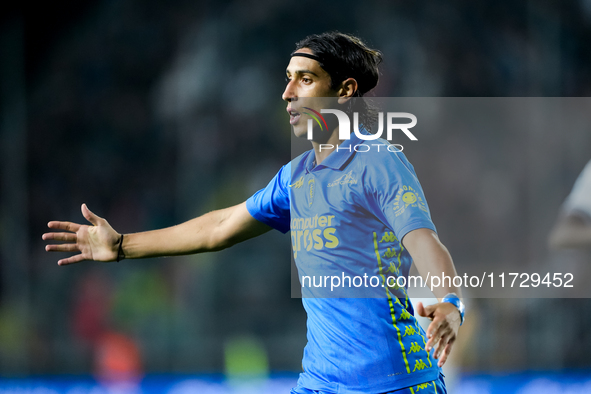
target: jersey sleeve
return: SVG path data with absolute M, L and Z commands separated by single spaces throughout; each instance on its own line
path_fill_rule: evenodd
M 421 228 L 426 228 L 437 231 L 432 221 L 428 205 L 421 186 L 412 166 L 402 153 L 388 153 L 387 157 L 383 157 L 382 163 L 370 177 L 370 190 L 375 213 L 383 222 L 391 228 L 400 240 L 409 232 Z
M 585 167 L 577 179 L 570 194 L 565 201 L 562 209 L 568 214 L 575 214 L 582 215 L 591 221 L 591 160 Z
M 290 228 L 290 199 L 289 186 L 291 178 L 291 167 L 289 162 L 287 165 L 283 166 L 266 187 L 258 191 L 246 201 L 246 207 L 250 214 L 257 220 L 271 227 L 284 233 L 288 232 Z

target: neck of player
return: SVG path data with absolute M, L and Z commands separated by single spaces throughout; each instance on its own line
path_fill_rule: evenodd
M 315 161 L 316 165 L 321 164 L 336 148 L 339 145 L 345 141 L 338 138 L 339 134 L 339 127 L 336 127 L 331 134 L 328 140 L 322 142 L 313 140 L 311 142 L 314 150 L 315 156 Z

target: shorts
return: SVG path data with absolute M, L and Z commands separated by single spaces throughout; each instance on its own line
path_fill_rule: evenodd
M 447 392 L 444 380 L 444 376 L 440 373 L 438 379 L 434 381 L 425 382 L 420 384 L 409 387 L 396 390 L 380 394 L 447 394 Z M 301 387 L 296 387 L 291 390 L 289 394 L 335 394 L 323 391 L 311 390 Z

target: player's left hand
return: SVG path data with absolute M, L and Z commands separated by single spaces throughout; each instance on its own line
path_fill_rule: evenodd
M 428 339 L 425 350 L 429 351 L 437 345 L 434 354 L 434 359 L 439 359 L 438 364 L 439 367 L 443 366 L 447 359 L 450 353 L 457 336 L 461 322 L 461 318 L 460 313 L 455 305 L 446 302 L 423 306 L 422 302 L 417 303 L 417 313 L 421 316 L 426 317 L 432 320 L 426 332 Z

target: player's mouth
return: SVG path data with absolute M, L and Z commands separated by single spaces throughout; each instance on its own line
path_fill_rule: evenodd
M 301 115 L 300 113 L 288 107 L 287 110 L 290 116 L 290 124 L 293 125 L 297 123 L 298 122 Z

